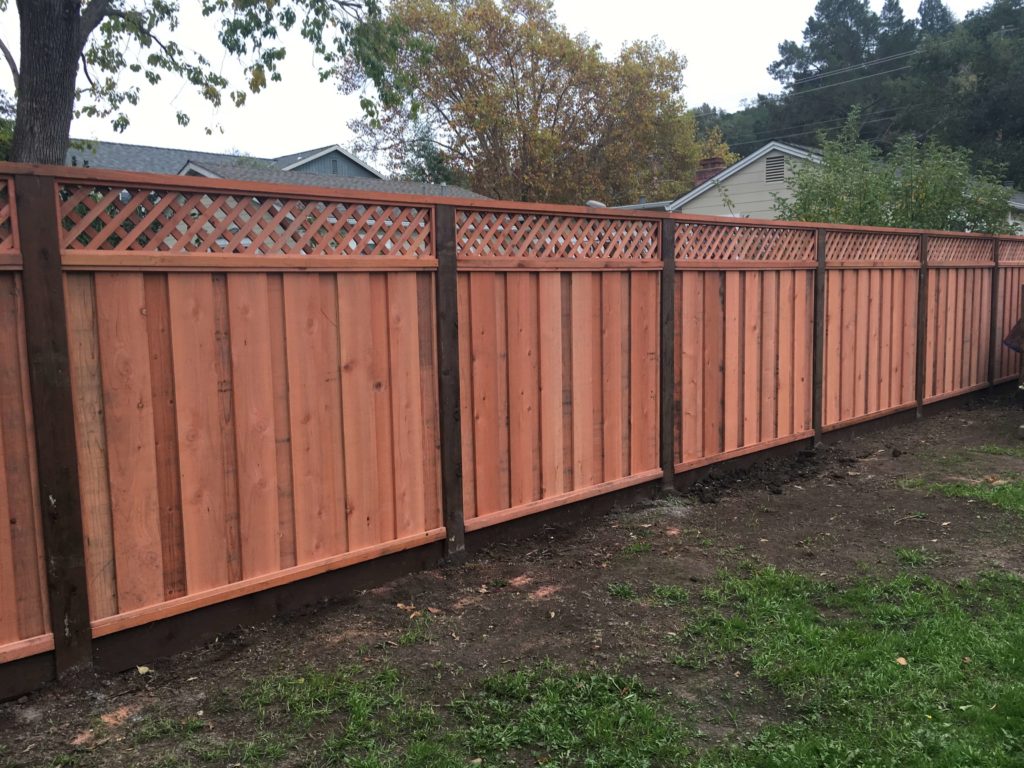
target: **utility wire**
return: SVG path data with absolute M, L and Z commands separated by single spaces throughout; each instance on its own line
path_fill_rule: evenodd
M 819 72 L 804 78 L 794 80 L 788 85 L 793 86 L 838 75 L 877 64 L 886 63 L 899 59 L 908 57 L 919 53 L 921 49 L 914 49 L 909 51 L 875 59 L 869 60 L 837 69 Z

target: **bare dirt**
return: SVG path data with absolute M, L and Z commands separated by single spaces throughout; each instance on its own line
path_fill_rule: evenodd
M 162 765 L 158 744 L 138 743 L 132 732 L 161 718 L 200 718 L 204 727 L 230 737 L 246 727 L 219 713 L 218 702 L 234 698 L 253 680 L 304 669 L 385 661 L 403 672 L 409 691 L 436 702 L 499 670 L 544 660 L 631 673 L 677 700 L 694 704 L 700 728 L 712 741 L 750 732 L 779 716 L 779 703 L 740 668 L 685 669 L 673 663 L 667 638 L 680 629 L 677 609 L 613 596 L 608 585 L 631 584 L 643 596 L 655 585 L 681 585 L 694 599 L 722 570 L 746 563 L 769 564 L 841 583 L 867 573 L 883 575 L 900 570 L 897 548 L 923 549 L 931 558 L 920 570 L 951 582 L 996 567 L 1024 573 L 1024 518 L 985 504 L 941 497 L 900 485 L 905 478 L 944 479 L 1024 471 L 1022 458 L 965 453 L 973 445 L 1024 446 L 1015 433 L 1024 413 L 1008 396 L 986 398 L 905 426 L 892 427 L 728 477 L 711 477 L 684 495 L 672 495 L 568 527 L 551 526 L 530 537 L 492 547 L 465 565 L 413 575 L 367 592 L 354 601 L 236 631 L 196 651 L 150 663 L 148 671 L 96 676 L 50 687 L 0 707 L 0 765 Z

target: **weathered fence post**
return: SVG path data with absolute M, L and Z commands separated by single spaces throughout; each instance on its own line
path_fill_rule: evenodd
M 927 361 L 926 349 L 927 339 L 928 265 L 928 234 L 921 233 L 919 243 L 919 256 L 920 262 L 917 310 L 916 359 L 915 382 L 915 397 L 917 405 L 916 413 L 917 417 L 921 418 L 925 395 L 925 369 Z
M 814 294 L 812 384 L 812 427 L 814 434 L 813 441 L 815 446 L 820 444 L 822 436 L 823 406 L 823 376 L 824 362 L 826 282 L 827 278 L 826 265 L 826 230 L 819 227 L 816 231 L 816 252 L 817 264 L 815 273 Z
M 17 175 L 14 180 L 22 257 L 26 342 L 35 435 L 49 606 L 54 643 L 56 673 L 60 676 L 69 671 L 93 663 L 73 407 L 59 233 L 60 223 L 55 181 L 52 177 Z
M 993 241 L 993 262 L 991 282 L 990 305 L 990 341 L 988 373 L 988 382 L 990 387 L 994 387 L 998 372 L 997 360 L 999 356 L 1000 342 L 998 338 L 999 296 L 1000 273 L 999 268 L 999 240 L 996 236 Z
M 441 497 L 443 520 L 446 529 L 445 558 L 448 562 L 463 562 L 466 558 L 463 487 L 462 444 L 460 412 L 459 348 L 455 209 L 448 205 L 437 205 L 435 209 L 435 228 L 438 265 L 435 282 L 438 349 L 438 384 L 440 443 Z
M 674 377 L 675 365 L 674 357 L 675 341 L 674 313 L 675 275 L 675 237 L 677 221 L 665 217 L 661 222 L 660 252 L 663 262 L 660 299 L 660 395 L 659 406 L 660 462 L 663 472 L 662 484 L 665 489 L 674 489 L 675 460 L 674 449 L 675 412 Z

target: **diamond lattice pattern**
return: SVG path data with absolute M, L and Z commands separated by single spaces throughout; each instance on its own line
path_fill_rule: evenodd
M 657 222 L 639 219 L 591 218 L 565 215 L 461 210 L 457 212 L 457 250 L 460 257 L 536 257 L 566 259 L 611 259 L 652 260 L 658 258 L 659 227 Z
M 676 229 L 676 260 L 802 261 L 815 258 L 815 233 L 809 230 L 748 226 L 688 223 L 681 222 Z
M 828 231 L 826 235 L 826 261 L 897 261 L 918 262 L 920 245 L 918 237 L 913 235 L 899 235 L 882 233 L 840 232 Z
M 302 200 L 269 195 L 216 194 L 199 190 L 189 191 L 68 185 L 60 189 L 64 249 L 123 252 L 149 251 L 251 255 L 427 257 L 433 255 L 431 208 L 402 205 L 326 200 Z

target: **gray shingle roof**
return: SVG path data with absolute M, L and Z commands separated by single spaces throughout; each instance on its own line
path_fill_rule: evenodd
M 89 141 L 73 140 L 64 164 L 140 172 L 175 174 L 190 160 L 216 162 L 232 162 L 244 159 L 273 166 L 274 160 L 266 158 L 250 158 L 222 153 L 215 153 L 184 149 L 158 147 L 101 141 Z
M 248 163 L 198 162 L 193 160 L 192 164 L 220 178 L 247 181 L 372 191 L 385 193 L 423 195 L 486 199 L 482 196 L 462 187 L 451 185 L 443 185 L 412 181 L 307 174 L 293 171 L 284 171 Z

